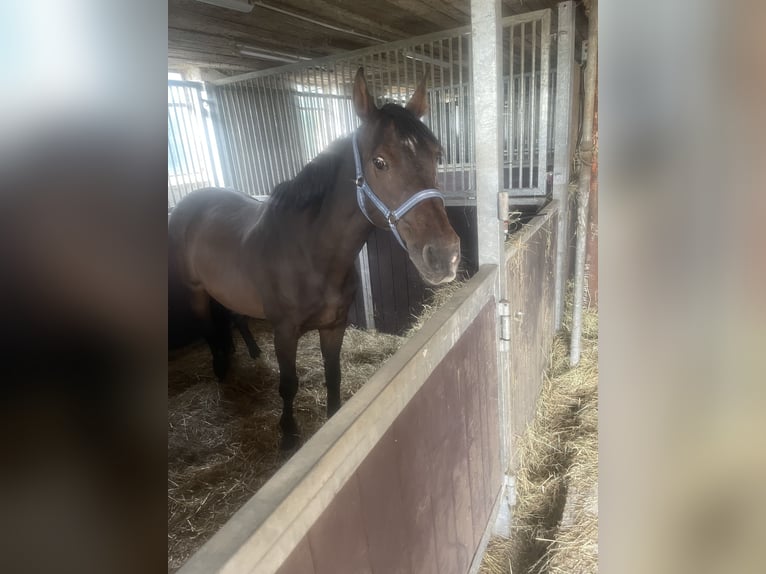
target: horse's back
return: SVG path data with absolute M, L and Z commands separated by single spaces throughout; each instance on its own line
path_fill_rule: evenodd
M 181 200 L 171 214 L 169 222 L 169 255 L 174 261 L 168 265 L 175 265 L 178 279 L 191 295 L 202 290 L 228 308 L 250 316 L 261 309 L 258 304 L 246 304 L 242 309 L 237 303 L 252 298 L 242 296 L 250 287 L 251 278 L 242 264 L 248 259 L 243 252 L 247 237 L 259 223 L 266 204 L 236 191 L 218 188 L 206 188 L 192 192 Z

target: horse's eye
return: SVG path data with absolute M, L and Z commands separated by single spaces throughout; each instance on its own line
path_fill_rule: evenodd
M 387 169 L 388 165 L 386 161 L 382 158 L 382 157 L 378 156 L 373 159 L 373 163 L 377 170 L 383 170 Z

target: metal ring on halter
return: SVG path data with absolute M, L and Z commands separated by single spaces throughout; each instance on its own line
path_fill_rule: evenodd
M 386 220 L 396 239 L 405 251 L 408 251 L 406 246 L 398 231 L 397 226 L 398 221 L 409 211 L 424 200 L 432 198 L 438 198 L 445 202 L 445 195 L 433 188 L 421 190 L 411 196 L 395 210 L 389 209 L 370 187 L 364 177 L 357 141 L 357 130 L 352 134 L 352 144 L 355 162 L 357 194 L 357 202 L 360 209 L 370 223 L 374 224 L 366 208 L 365 198 L 369 199 Z

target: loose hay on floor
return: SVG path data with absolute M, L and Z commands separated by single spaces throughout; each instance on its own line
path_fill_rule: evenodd
M 278 423 L 283 405 L 278 392 L 279 377 L 271 329 L 266 322 L 251 321 L 251 329 L 263 353 L 256 362 L 251 359 L 238 332 L 234 332 L 235 352 L 230 373 L 225 384 L 217 384 L 208 347 L 202 342 L 171 354 L 169 361 L 168 386 L 168 570 L 173 573 L 237 511 L 287 460 L 278 449 L 281 436 Z M 350 328 L 346 332 L 341 354 L 342 370 L 341 396 L 344 404 L 407 339 L 403 337 Z M 301 438 L 305 443 L 326 421 L 326 396 L 323 365 L 317 332 L 309 332 L 299 342 L 297 368 L 300 383 L 294 406 L 295 416 L 301 430 Z M 433 291 L 415 325 L 406 335 L 411 336 L 461 285 L 453 284 Z
M 511 539 L 493 538 L 488 546 L 481 570 L 484 574 L 593 574 L 597 572 L 598 505 L 597 500 L 598 460 L 598 390 L 598 318 L 596 312 L 588 311 L 584 315 L 583 352 L 580 364 L 575 368 L 569 368 L 569 329 L 566 323 L 561 335 L 555 339 L 549 368 L 539 401 L 534 421 L 519 442 L 519 468 L 516 478 L 516 506 L 513 510 Z

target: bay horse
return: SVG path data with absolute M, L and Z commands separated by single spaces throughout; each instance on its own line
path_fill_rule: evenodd
M 277 185 L 265 203 L 232 190 L 210 188 L 192 192 L 179 202 L 169 218 L 169 248 L 191 310 L 204 325 L 219 379 L 224 377 L 231 348 L 230 323 L 224 320 L 227 310 L 246 317 L 266 319 L 274 327 L 274 343 L 280 374 L 282 448 L 288 450 L 298 444 L 298 427 L 293 416 L 293 401 L 297 391 L 296 354 L 298 340 L 306 331 L 318 329 L 324 363 L 328 418 L 340 408 L 340 353 L 349 311 L 358 285 L 354 261 L 374 226 L 391 230 L 424 280 L 432 286 L 454 280 L 460 257 L 460 240 L 448 221 L 443 196 L 436 188 L 436 167 L 441 148 L 436 136 L 419 119 L 428 111 L 424 77 L 406 107 L 389 103 L 377 109 L 360 67 L 355 78 L 352 97 L 353 107 L 362 124 L 352 135 L 337 140 L 304 167 L 294 179 Z

